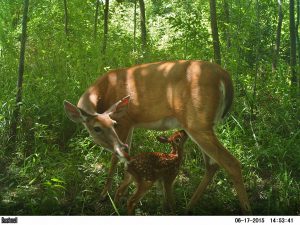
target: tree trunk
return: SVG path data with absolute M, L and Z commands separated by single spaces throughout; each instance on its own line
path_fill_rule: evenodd
M 215 62 L 221 65 L 221 59 L 220 48 L 219 37 L 217 24 L 216 11 L 216 0 L 210 0 L 210 13 L 211 25 L 213 41 L 214 57 Z
M 107 42 L 108 36 L 108 23 L 109 7 L 109 0 L 105 0 L 104 17 L 104 30 L 103 45 L 102 52 L 104 56 L 106 53 Z
M 22 29 L 21 43 L 20 52 L 20 57 L 18 71 L 17 91 L 16 98 L 16 104 L 12 115 L 10 131 L 10 144 L 11 150 L 15 150 L 16 146 L 17 128 L 20 118 L 20 109 L 22 102 L 22 93 L 23 77 L 24 71 L 25 53 L 27 30 L 27 19 L 29 4 L 29 0 L 24 0 L 24 8 L 23 12 Z
M 137 0 L 135 0 L 134 5 L 134 26 L 133 41 L 134 42 L 133 45 L 134 43 L 133 49 L 135 53 L 136 49 L 136 18 L 137 4 Z
M 65 29 L 65 33 L 67 37 L 68 35 L 68 13 L 67 4 L 67 0 L 64 0 L 64 17 Z
M 300 0 L 297 0 L 297 18 L 296 29 L 297 43 L 298 59 L 298 67 L 300 67 L 300 43 L 299 34 L 298 29 L 299 31 L 300 15 Z M 298 80 L 299 86 L 300 88 L 300 79 Z
M 276 41 L 274 49 L 273 58 L 272 69 L 273 73 L 276 69 L 277 67 L 277 65 L 279 54 L 280 45 L 281 37 L 281 31 L 283 18 L 282 5 L 281 0 L 278 0 L 278 20 L 276 36 Z
M 139 0 L 140 12 L 140 17 L 141 31 L 142 47 L 143 55 L 144 57 L 146 53 L 147 43 L 147 36 L 146 25 L 145 8 L 144 0 Z
M 295 15 L 294 4 L 294 0 L 290 0 L 290 5 L 289 9 L 290 15 L 290 22 L 289 26 L 290 32 L 290 58 L 291 76 L 291 81 L 292 87 L 296 87 L 297 85 L 296 65 L 296 41 L 295 22 Z
M 254 77 L 253 86 L 252 98 L 250 102 L 251 104 L 250 114 L 250 118 L 251 120 L 255 118 L 256 105 L 257 87 L 257 82 L 259 74 L 260 56 L 260 44 L 259 40 L 261 39 L 260 20 L 260 9 L 259 0 L 256 0 L 255 5 L 256 3 L 256 26 L 255 26 L 257 30 L 256 29 L 257 40 L 255 46 L 255 73 Z
M 231 40 L 229 27 L 230 19 L 229 8 L 228 1 L 226 0 L 224 0 L 224 5 L 225 21 L 226 25 L 225 30 L 226 42 L 227 48 L 230 48 L 231 46 Z
M 96 39 L 97 34 L 97 30 L 98 20 L 99 10 L 100 0 L 96 0 L 96 7 L 95 12 L 94 27 L 94 39 Z

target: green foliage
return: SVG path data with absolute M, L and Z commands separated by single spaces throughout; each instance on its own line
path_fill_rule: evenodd
M 117 215 L 126 213 L 125 207 L 116 206 L 112 200 L 100 201 L 100 193 L 106 179 L 111 155 L 101 147 L 95 145 L 81 126 L 72 123 L 65 116 L 62 105 L 63 100 L 67 99 L 75 103 L 86 88 L 101 74 L 109 69 L 128 66 L 147 61 L 182 59 L 194 59 L 211 60 L 213 56 L 208 1 L 201 0 L 193 1 L 160 1 L 152 0 L 145 1 L 148 33 L 148 57 L 143 59 L 140 34 L 140 24 L 137 20 L 137 36 L 134 43 L 133 26 L 134 1 L 110 1 L 109 32 L 106 56 L 101 55 L 103 35 L 103 8 L 101 0 L 97 37 L 93 36 L 95 7 L 95 0 L 80 0 L 68 1 L 69 29 L 68 36 L 64 30 L 64 10 L 62 1 L 30 1 L 30 6 L 23 89 L 22 116 L 18 129 L 18 149 L 14 152 L 7 152 L 8 134 L 15 98 L 22 15 L 22 1 L 0 1 L 0 209 L 1 214 L 34 215 Z M 218 129 L 218 133 L 225 146 L 241 161 L 245 181 L 254 213 L 267 215 L 290 214 L 296 215 L 300 213 L 300 180 L 299 155 L 300 138 L 299 103 L 291 98 L 289 78 L 289 38 L 287 14 L 288 2 L 283 2 L 284 16 L 280 54 L 277 71 L 271 71 L 273 49 L 277 20 L 277 7 L 272 1 L 254 2 L 228 0 L 230 16 L 226 21 L 222 0 L 217 4 L 223 66 L 231 73 L 236 87 L 234 105 L 231 115 Z M 191 140 L 187 142 L 184 163 L 175 184 L 176 214 L 183 214 L 186 205 L 204 173 L 204 164 L 199 149 Z M 198 215 L 231 214 L 239 214 L 239 205 L 229 178 L 221 170 L 193 212 Z M 155 141 L 155 136 L 162 133 L 136 129 L 133 139 L 134 154 L 146 151 L 160 151 L 167 152 L 169 149 Z M 162 195 L 159 188 L 153 188 L 137 207 L 137 214 L 142 215 L 156 214 L 161 215 L 166 214 L 161 203 Z M 114 180 L 113 192 L 122 178 L 124 168 L 120 165 Z M 231 46 L 226 45 L 228 33 L 231 39 Z M 129 192 L 135 189 L 131 186 Z

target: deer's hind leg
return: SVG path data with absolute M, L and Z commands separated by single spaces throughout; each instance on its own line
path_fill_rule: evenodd
M 204 176 L 202 179 L 202 180 L 197 188 L 188 204 L 186 209 L 186 213 L 189 213 L 194 205 L 196 204 L 203 195 L 207 187 L 211 182 L 216 172 L 218 171 L 219 167 L 217 163 L 216 163 L 209 157 L 204 153 L 203 152 L 203 156 L 206 168 Z
M 137 188 L 134 194 L 128 199 L 127 204 L 127 209 L 128 215 L 132 215 L 134 214 L 134 210 L 136 205 L 140 200 L 153 185 L 155 183 L 152 181 L 148 181 L 142 180 L 138 182 L 136 182 Z
M 250 205 L 244 184 L 242 176 L 241 167 L 240 162 L 226 149 L 222 145 L 217 138 L 213 130 L 213 129 L 204 130 L 198 129 L 187 129 L 186 131 L 190 136 L 200 147 L 205 154 L 210 158 L 211 162 L 216 163 L 223 168 L 229 175 L 232 180 L 240 202 L 240 204 L 243 214 L 251 214 L 251 210 Z M 201 196 L 204 190 L 205 189 L 215 173 L 217 168 L 216 166 L 212 167 L 210 165 L 209 169 L 203 179 L 188 205 L 189 209 L 193 206 Z

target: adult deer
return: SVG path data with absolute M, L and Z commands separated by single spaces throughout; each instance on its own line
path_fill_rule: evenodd
M 252 213 L 242 177 L 240 162 L 218 141 L 213 128 L 228 112 L 233 102 L 233 87 L 231 79 L 228 73 L 216 64 L 203 61 L 183 61 L 161 62 L 138 65 L 128 68 L 111 71 L 100 77 L 80 98 L 76 107 L 65 100 L 64 105 L 68 117 L 75 122 L 82 122 L 96 143 L 101 145 L 113 153 L 108 179 L 101 196 L 104 196 L 111 187 L 112 179 L 118 160 L 117 155 L 123 157 L 123 149 L 127 147 L 124 143 L 130 146 L 133 129 L 140 127 L 150 129 L 164 130 L 176 128 L 183 128 L 192 140 L 199 146 L 202 151 L 206 168 L 205 175 L 188 204 L 187 209 L 190 210 L 200 198 L 212 179 L 219 167 L 224 168 L 231 178 L 239 199 L 241 208 L 244 214 Z

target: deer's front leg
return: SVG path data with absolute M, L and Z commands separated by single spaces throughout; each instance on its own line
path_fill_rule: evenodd
M 132 182 L 133 180 L 131 175 L 127 172 L 125 172 L 124 179 L 122 183 L 120 185 L 116 192 L 114 199 L 114 201 L 116 204 L 119 203 L 120 199 L 123 195 L 126 190 L 127 192 L 128 187 Z
M 243 181 L 240 162 L 220 143 L 212 129 L 204 132 L 190 129 L 192 130 L 188 131 L 192 138 L 201 148 L 205 154 L 209 157 L 210 163 L 206 164 L 206 173 L 202 181 L 195 192 L 187 207 L 188 210 L 191 209 L 202 195 L 204 191 L 212 179 L 214 174 L 218 170 L 219 166 L 223 167 L 228 174 L 232 180 L 238 196 L 243 214 L 252 214 L 250 205 L 247 193 Z M 210 160 L 213 159 L 213 161 Z
M 114 153 L 111 158 L 111 165 L 109 170 L 107 179 L 100 196 L 101 200 L 103 200 L 106 198 L 107 194 L 111 189 L 113 179 L 115 171 L 116 171 L 118 161 L 120 160 L 118 158 Z M 122 142 L 128 144 L 130 150 L 132 135 L 133 131 L 133 127 L 132 129 L 129 124 L 125 123 L 120 123 L 116 128 L 116 132 L 118 135 L 118 136 Z
M 166 210 L 172 213 L 174 212 L 175 204 L 175 202 L 173 192 L 173 185 L 175 178 L 171 177 L 173 178 L 166 179 L 166 177 L 163 182 L 165 198 L 164 201 L 164 205 Z
M 111 163 L 110 168 L 108 172 L 108 176 L 105 184 L 103 189 L 101 193 L 101 200 L 104 200 L 106 198 L 107 194 L 110 190 L 112 185 L 113 176 L 115 172 L 117 165 L 117 164 L 119 160 L 118 158 L 114 153 L 111 158 Z

